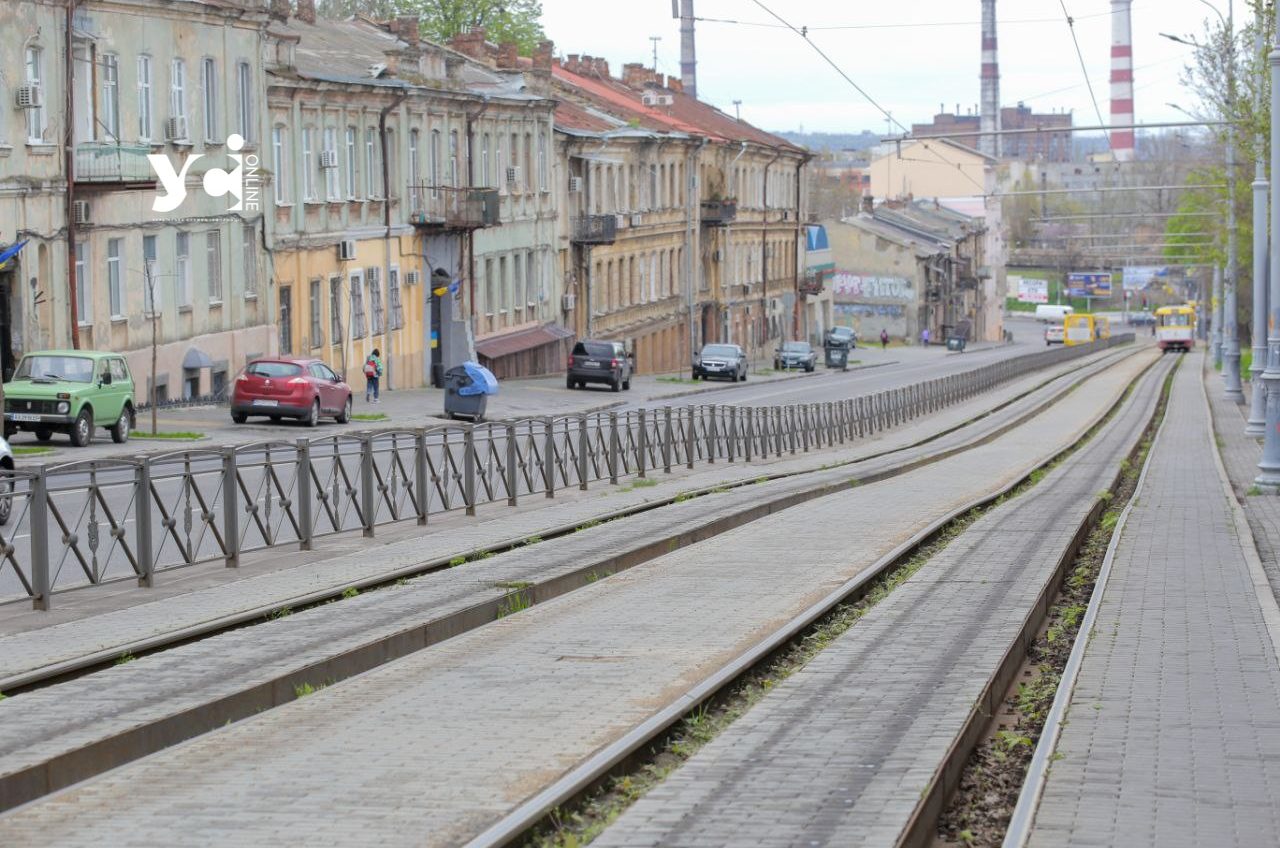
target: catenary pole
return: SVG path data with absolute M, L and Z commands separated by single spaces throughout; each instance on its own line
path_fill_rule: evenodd
M 1267 180 L 1263 133 L 1259 131 L 1256 135 L 1255 148 L 1255 177 L 1252 184 L 1253 200 L 1253 282 L 1251 343 L 1252 357 L 1250 371 L 1251 393 L 1250 411 L 1246 427 L 1246 435 L 1263 436 L 1266 430 L 1266 391 L 1260 377 L 1265 367 L 1268 303 L 1267 259 L 1268 239 L 1268 212 L 1267 208 L 1269 185 Z M 1255 56 L 1264 57 L 1265 43 L 1260 25 L 1255 35 Z M 1261 114 L 1261 85 L 1255 87 L 1254 114 Z
M 1227 250 L 1227 267 L 1224 282 L 1225 293 L 1223 330 L 1224 334 L 1223 369 L 1225 398 L 1236 403 L 1244 403 L 1240 372 L 1240 357 L 1238 323 L 1238 215 L 1236 205 L 1237 129 L 1234 121 L 1227 126 L 1228 239 Z M 1235 72 L 1236 57 L 1233 6 L 1231 1 L 1228 6 L 1227 32 L 1230 45 L 1230 53 L 1227 68 L 1228 104 L 1234 109 L 1237 90 Z
M 1258 465 L 1261 472 L 1254 482 L 1273 493 L 1280 493 L 1280 191 L 1271 193 L 1269 283 L 1270 291 L 1269 304 L 1270 310 L 1269 331 L 1267 343 L 1267 365 L 1262 377 L 1267 389 L 1266 416 L 1266 429 L 1263 453 Z M 1273 174 L 1280 173 L 1280 28 L 1276 28 L 1275 42 L 1268 58 L 1271 83 L 1271 137 L 1270 142 L 1271 170 Z

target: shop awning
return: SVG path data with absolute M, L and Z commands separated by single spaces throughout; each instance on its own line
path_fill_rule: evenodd
M 526 329 L 499 336 L 478 340 L 475 346 L 477 355 L 492 360 L 562 341 L 573 336 L 572 332 L 556 324 L 549 324 L 539 327 Z
M 27 239 L 7 247 L 0 251 L 0 269 L 3 269 L 12 258 L 16 256 L 27 243 Z

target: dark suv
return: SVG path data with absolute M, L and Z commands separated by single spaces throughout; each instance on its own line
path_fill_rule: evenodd
M 615 392 L 624 389 L 629 390 L 633 371 L 633 361 L 620 341 L 583 340 L 575 345 L 567 363 L 566 387 L 570 389 L 580 388 L 589 383 L 605 383 Z
M 816 365 L 816 354 L 809 342 L 797 341 L 789 341 L 783 343 L 779 349 L 775 352 L 774 365 L 775 370 L 789 370 L 795 368 L 801 368 L 807 372 L 813 372 Z
M 692 364 L 692 379 L 717 377 L 737 381 L 745 381 L 747 377 L 747 362 L 745 353 L 739 346 L 731 344 L 708 344 L 703 347 L 700 353 L 696 355 Z

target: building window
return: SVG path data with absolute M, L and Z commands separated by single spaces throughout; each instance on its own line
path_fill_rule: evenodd
M 371 312 L 371 334 L 376 335 L 382 334 L 384 327 L 384 315 L 380 281 L 380 267 L 369 267 L 366 271 Z
M 449 140 L 450 172 L 450 186 L 459 187 L 459 174 L 458 165 L 459 143 L 458 132 L 455 130 L 451 130 Z
M 88 276 L 89 272 L 87 263 L 88 245 L 82 241 L 76 244 L 75 272 L 76 276 L 76 314 L 77 322 L 82 325 L 90 324 L 92 312 L 90 299 L 92 288 Z
M 182 307 L 189 307 L 191 303 L 190 248 L 190 233 L 178 231 L 175 235 L 175 269 L 177 306 Z
M 419 157 L 420 139 L 420 132 L 417 128 L 410 130 L 409 141 L 409 170 L 410 199 L 412 211 L 422 211 L 422 195 Z
M 26 48 L 25 69 L 26 83 L 41 90 L 41 103 L 43 103 L 43 79 L 42 48 L 33 45 Z M 45 124 L 45 111 L 43 105 L 35 108 L 25 110 L 26 116 L 28 143 L 42 143 Z
M 150 315 L 156 314 L 162 303 L 162 281 L 158 279 L 157 260 L 157 251 L 158 237 L 153 235 L 145 235 L 143 239 L 143 249 L 144 271 L 143 279 L 144 313 Z
M 509 303 L 513 312 L 518 313 L 522 312 L 523 306 L 521 292 L 523 279 L 522 264 L 522 253 L 517 252 L 512 255 L 512 265 L 511 284 L 509 290 Z M 508 300 L 504 296 L 504 306 L 508 305 Z
M 336 128 L 326 127 L 324 131 L 324 145 L 323 150 L 330 161 L 324 169 L 325 174 L 326 196 L 329 201 L 336 201 L 340 199 L 340 176 L 338 166 L 338 158 Z
M 381 170 L 378 164 L 379 148 L 376 128 L 369 126 L 366 130 L 366 153 L 365 157 L 366 171 L 366 193 L 370 199 L 381 197 L 378 187 Z
M 380 175 L 383 185 L 383 194 L 387 197 L 392 197 L 391 187 L 398 185 L 399 179 L 396 165 L 398 161 L 395 132 L 389 128 L 385 134 L 385 145 L 379 148 Z M 383 150 L 385 150 L 386 161 L 385 166 L 385 176 L 382 172 L 383 167 L 381 158 Z
M 341 285 L 341 278 L 336 276 L 330 278 L 329 284 L 330 290 L 330 337 L 334 344 L 339 344 L 342 338 L 341 309 L 342 304 Z
M 253 79 L 251 65 L 245 61 L 237 64 L 238 108 L 238 132 L 248 142 L 254 140 L 255 136 L 254 130 L 253 91 Z
M 429 160 L 429 177 L 432 188 L 432 197 L 437 196 L 436 187 L 440 185 L 440 177 L 439 173 L 440 159 L 440 134 L 439 130 L 432 130 L 430 137 Z
M 223 293 L 220 244 L 220 230 L 211 230 L 206 233 L 207 272 L 208 278 L 208 296 L 211 303 L 218 303 L 222 301 Z
M 314 147 L 314 128 L 308 127 L 303 129 L 302 146 L 303 192 L 304 201 L 311 202 L 316 200 L 314 176 L 315 172 Z
M 280 126 L 272 128 L 272 144 L 275 172 L 273 176 L 274 196 L 276 204 L 282 204 L 288 201 L 287 178 L 288 173 L 286 129 Z
M 548 157 L 547 158 L 546 139 L 545 134 L 540 131 L 538 135 L 538 171 L 539 189 L 547 192 L 549 184 Z
M 525 187 L 532 187 L 534 178 L 533 165 L 533 159 L 534 155 L 533 146 L 533 140 L 531 134 L 525 133 L 523 139 L 523 175 L 522 179 Z
M 497 296 L 495 285 L 496 281 L 495 276 L 493 259 L 487 257 L 484 262 L 484 269 L 485 279 L 484 286 L 485 300 L 484 309 L 486 313 L 491 314 L 496 312 Z
M 119 70 L 118 57 L 113 54 L 103 54 L 101 61 L 102 74 L 101 105 L 101 122 L 105 140 L 115 142 L 119 141 Z
M 496 143 L 494 159 L 493 184 L 502 194 L 506 194 L 506 183 L 503 177 L 502 169 L 503 171 L 502 133 L 496 135 Z
M 389 270 L 388 287 L 388 298 L 390 309 L 390 330 L 400 330 L 404 325 L 404 319 L 401 299 L 399 269 L 394 267 Z
M 107 246 L 107 273 L 109 293 L 109 305 L 111 318 L 124 318 L 121 258 L 121 251 L 122 239 L 118 238 L 108 239 Z
M 258 288 L 257 234 L 255 225 L 249 224 L 243 227 L 243 235 L 244 245 L 243 249 L 244 263 L 245 293 L 246 297 L 256 297 Z
M 288 286 L 281 286 L 278 292 L 279 311 L 278 316 L 278 333 L 280 350 L 282 354 L 292 354 L 292 323 L 291 319 L 292 307 L 291 299 L 292 289 Z
M 312 348 L 323 346 L 322 323 L 321 280 L 317 278 L 310 281 L 309 286 L 310 342 Z
M 526 304 L 531 310 L 536 306 L 537 300 L 537 270 L 534 258 L 534 253 L 531 251 L 526 253 L 525 269 L 526 275 Z M 529 316 L 532 317 L 532 310 Z
M 170 93 L 170 117 L 180 119 L 185 125 L 186 111 L 185 82 L 185 62 L 181 59 L 174 59 L 171 66 Z
M 477 183 L 483 185 L 489 173 L 490 151 L 490 135 L 486 132 L 482 137 L 481 163 L 480 170 L 480 175 Z
M 355 273 L 350 276 L 351 328 L 351 338 L 356 339 L 365 337 L 365 318 L 363 294 L 363 281 L 359 273 Z
M 346 149 L 346 188 L 348 200 L 357 198 L 358 154 L 357 150 L 358 142 L 358 135 L 355 127 L 347 127 L 345 139 Z
M 201 85 L 203 101 L 203 123 L 204 137 L 207 142 L 217 142 L 217 82 L 216 63 L 213 58 L 204 58 L 201 64 Z
M 152 99 L 151 56 L 141 55 L 137 57 L 138 132 L 138 138 L 143 141 L 149 141 L 152 137 Z

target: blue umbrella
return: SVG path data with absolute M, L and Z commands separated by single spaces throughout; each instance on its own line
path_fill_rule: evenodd
M 27 239 L 7 247 L 0 253 L 0 267 L 4 266 L 15 256 L 16 256 L 27 243 Z

